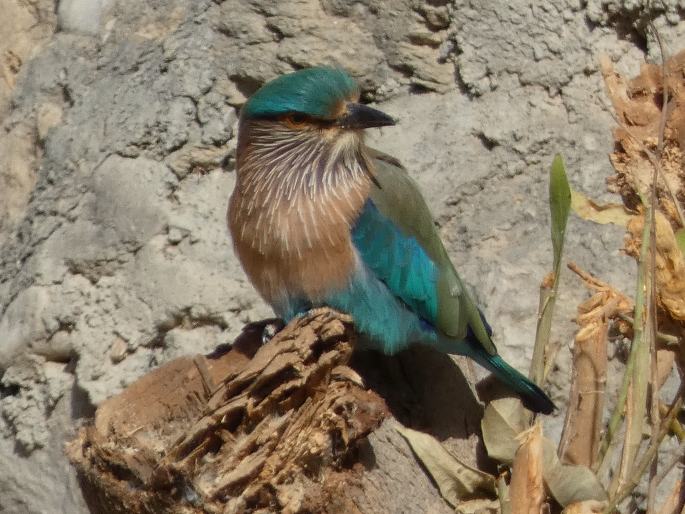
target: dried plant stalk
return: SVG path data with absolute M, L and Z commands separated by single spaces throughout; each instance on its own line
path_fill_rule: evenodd
M 625 373 L 629 380 L 629 384 L 625 415 L 626 423 L 625 439 L 622 452 L 619 472 L 615 477 L 610 488 L 610 494 L 614 494 L 629 481 L 634 472 L 633 466 L 637 457 L 644 433 L 647 410 L 648 387 L 651 380 L 651 350 L 654 346 L 653 337 L 655 333 L 654 326 L 655 320 L 650 306 L 653 299 L 650 293 L 652 277 L 647 264 L 649 245 L 645 236 L 641 250 L 635 311 L 634 337 L 632 343 L 630 365 L 626 367 Z M 649 227 L 645 223 L 645 235 Z
M 564 462 L 592 467 L 598 455 L 604 408 L 607 365 L 607 340 L 608 320 L 607 311 L 615 309 L 616 302 L 607 293 L 599 292 L 578 307 L 579 314 L 576 322 L 582 327 L 576 335 L 573 353 L 573 374 L 568 409 L 558 453 Z
M 685 226 L 685 217 L 679 200 L 685 188 L 680 174 L 683 164 L 683 139 L 685 132 L 685 83 L 683 71 L 685 67 L 685 50 L 671 57 L 665 65 L 643 64 L 639 76 L 626 80 L 615 71 L 609 56 L 600 57 L 600 69 L 603 75 L 608 94 L 616 114 L 619 127 L 613 132 L 617 143 L 616 150 L 610 156 L 616 175 L 608 180 L 610 189 L 622 195 L 625 203 L 629 208 L 635 208 L 639 202 L 639 196 L 647 194 L 653 184 L 652 177 L 655 163 L 661 168 L 658 178 L 658 203 L 654 205 L 660 210 L 677 226 Z M 672 102 L 664 102 L 667 96 L 671 98 Z M 657 153 L 661 153 L 661 159 L 655 159 Z M 667 87 L 663 88 L 665 74 Z
M 575 338 L 574 357 L 574 368 L 568 410 L 558 452 L 564 462 L 595 467 L 599 457 L 601 432 L 605 400 L 605 395 L 607 360 L 607 337 L 608 321 L 632 311 L 632 301 L 610 286 L 582 270 L 574 263 L 569 263 L 568 267 L 582 278 L 586 286 L 598 292 L 579 306 L 577 322 L 581 327 Z
M 522 434 L 522 443 L 516 453 L 512 469 L 512 477 L 509 492 L 509 497 L 511 508 L 511 514 L 540 514 L 546 495 L 543 482 L 543 440 L 541 424 L 538 420 L 533 427 Z
M 684 489 L 682 480 L 677 480 L 670 494 L 659 510 L 659 514 L 676 514 L 681 513 L 684 507 L 683 502 L 683 495 Z

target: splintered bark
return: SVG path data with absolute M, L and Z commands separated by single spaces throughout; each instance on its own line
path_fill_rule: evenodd
M 309 512 L 313 513 L 452 512 L 395 429 L 398 421 L 431 432 L 467 462 L 476 462 L 477 427 L 481 412 L 460 372 L 446 357 L 419 350 L 407 357 L 390 358 L 367 352 L 354 358 L 356 370 L 349 366 L 353 354 L 354 332 L 349 319 L 330 310 L 319 310 L 293 322 L 265 345 L 261 345 L 261 327 L 254 326 L 244 332 L 224 354 L 179 358 L 153 371 L 98 407 L 94 423 L 81 429 L 77 438 L 68 445 L 68 455 L 78 471 L 80 483 L 92 513 L 176 513 Z M 421 384 L 432 373 L 433 384 Z M 446 409 L 437 413 L 425 409 Z

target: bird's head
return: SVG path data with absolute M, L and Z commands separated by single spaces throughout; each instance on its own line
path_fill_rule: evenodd
M 394 125 L 395 120 L 383 112 L 359 103 L 359 86 L 344 70 L 326 67 L 316 67 L 301 70 L 281 76 L 267 83 L 251 96 L 242 109 L 238 147 L 238 164 L 240 168 L 242 154 L 259 153 L 259 149 L 273 157 L 281 157 L 287 160 L 307 152 L 311 155 L 321 153 L 338 155 L 357 150 L 363 143 L 362 129 Z

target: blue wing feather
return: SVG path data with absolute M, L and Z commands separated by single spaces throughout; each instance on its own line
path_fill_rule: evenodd
M 438 297 L 437 290 L 438 268 L 415 238 L 406 235 L 378 210 L 372 200 L 368 200 L 352 231 L 352 241 L 364 263 L 380 281 L 384 283 L 393 294 L 424 320 L 432 325 L 435 323 L 438 307 Z
M 385 353 L 393 353 L 401 349 L 411 342 L 423 342 L 448 353 L 468 355 L 496 375 L 522 397 L 525 406 L 534 411 L 549 414 L 555 409 L 553 402 L 538 386 L 509 365 L 498 355 L 489 353 L 479 340 L 471 327 L 467 326 L 466 337 L 462 340 L 450 338 L 438 333 L 435 328 L 438 305 L 438 269 L 425 250 L 416 239 L 403 232 L 377 209 L 372 200 L 368 200 L 352 232 L 352 240 L 363 262 L 361 269 L 350 283 L 348 290 L 334 295 L 332 303 L 347 312 L 351 312 L 361 331 L 381 345 Z M 481 311 L 476 309 L 488 337 L 492 332 Z

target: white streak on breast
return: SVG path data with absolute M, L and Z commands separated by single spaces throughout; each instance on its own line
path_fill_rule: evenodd
M 366 171 L 359 137 L 353 132 L 339 134 L 338 138 L 327 135 L 321 138 L 318 132 L 294 134 L 282 128 L 262 126 L 252 132 L 253 142 L 239 159 L 237 191 L 242 195 L 238 212 L 232 225 L 237 251 L 248 274 L 265 298 L 273 298 L 282 288 L 291 289 L 303 288 L 313 294 L 317 287 L 332 277 L 344 277 L 351 262 L 353 249 L 350 239 L 351 227 L 362 208 L 367 195 L 370 182 Z

